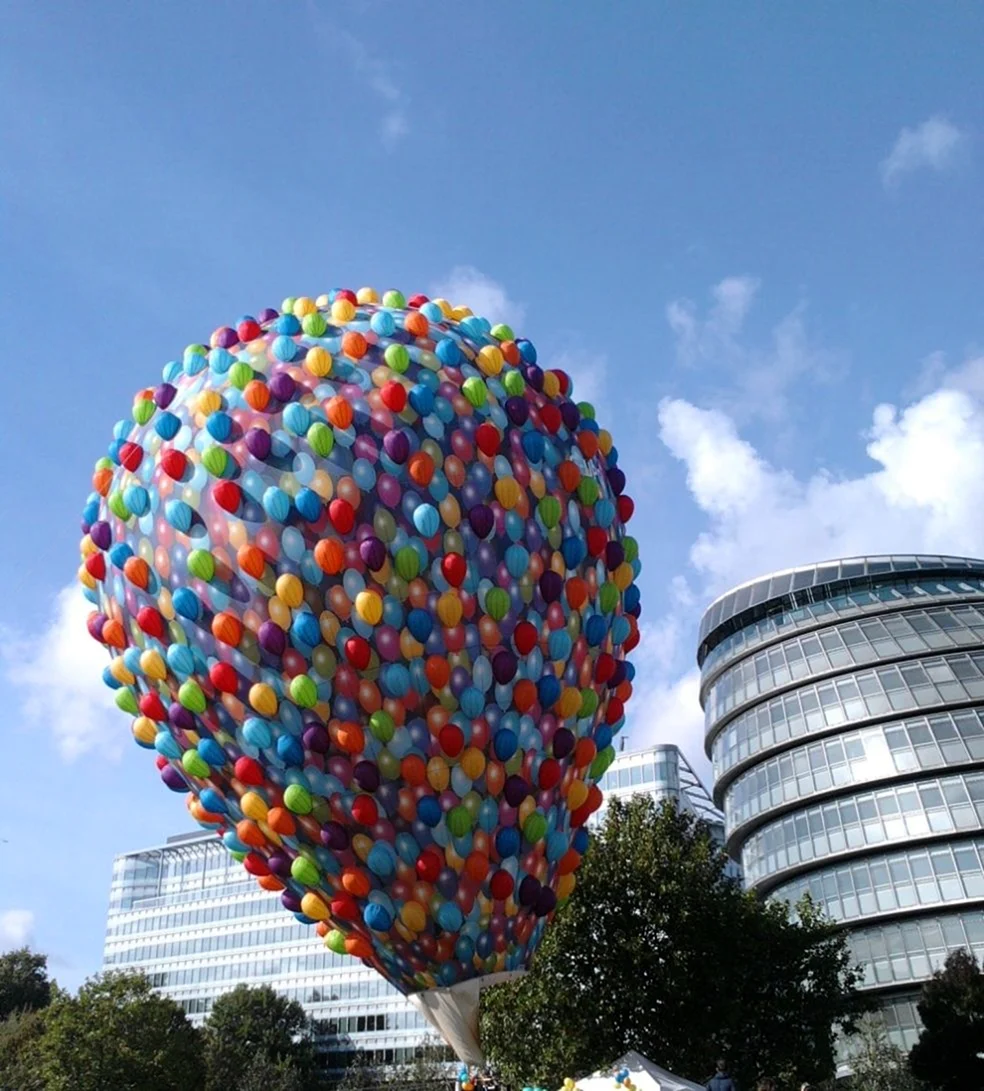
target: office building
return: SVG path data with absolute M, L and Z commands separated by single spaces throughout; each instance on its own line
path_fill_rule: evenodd
M 714 800 L 724 811 L 727 849 L 741 862 L 747 887 L 794 904 L 807 892 L 849 931 L 851 949 L 865 968 L 864 987 L 877 996 L 893 1040 L 909 1049 L 919 1034 L 915 1004 L 921 984 L 942 965 L 948 952 L 962 946 L 984 956 L 984 561 L 940 556 L 859 557 L 787 570 L 746 583 L 711 603 L 700 625 L 698 658 L 708 754 L 713 762 Z
M 300 1003 L 311 1016 L 329 1026 L 325 1047 L 333 1054 L 332 1068 L 344 1064 L 352 1050 L 364 1051 L 383 1064 L 410 1060 L 415 1048 L 434 1033 L 416 1009 L 378 974 L 352 959 L 328 952 L 311 927 L 299 923 L 283 908 L 278 894 L 263 891 L 211 832 L 195 832 L 169 838 L 165 844 L 118 856 L 114 862 L 103 964 L 103 970 L 139 969 L 147 973 L 153 985 L 180 1003 L 196 1025 L 203 1022 L 217 997 L 240 983 L 268 986 Z M 659 799 L 670 797 L 717 824 L 723 838 L 723 820 L 681 754 L 672 746 L 619 755 L 606 774 L 605 787 L 611 796 L 649 792 Z

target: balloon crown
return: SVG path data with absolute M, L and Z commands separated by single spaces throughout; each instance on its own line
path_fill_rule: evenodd
M 569 375 L 540 367 L 533 343 L 443 300 L 364 290 L 295 298 L 221 328 L 165 366 L 161 383 L 141 390 L 96 467 L 83 519 L 81 580 L 94 607 L 87 628 L 112 656 L 104 675 L 140 746 L 154 752 L 164 785 L 187 796 L 189 810 L 298 920 L 315 925 L 331 951 L 361 958 L 407 994 L 526 965 L 548 920 L 570 895 L 588 839 L 585 823 L 602 802 L 598 782 L 613 759 L 634 672 L 624 656 L 638 643 L 638 545 L 624 530 L 633 510 L 615 447 L 587 402 L 575 403 Z

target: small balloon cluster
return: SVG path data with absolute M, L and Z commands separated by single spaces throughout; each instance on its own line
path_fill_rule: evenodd
M 624 1091 L 635 1091 L 636 1086 L 632 1080 L 628 1069 L 624 1068 L 615 1073 L 614 1079 L 616 1089 L 624 1089 Z
M 407 994 L 527 965 L 547 922 L 572 891 L 588 838 L 586 822 L 602 803 L 598 782 L 612 761 L 635 671 L 625 657 L 639 640 L 638 546 L 625 528 L 634 511 L 612 439 L 587 402 L 575 402 L 569 375 L 539 366 L 533 343 L 445 301 L 343 288 L 318 298 L 298 297 L 220 328 L 164 367 L 160 383 L 141 389 L 96 467 L 83 516 L 81 580 L 93 605 L 88 631 L 111 655 L 104 676 L 139 745 L 153 752 L 165 786 L 188 797 L 189 809 L 299 921 L 315 925 L 331 951 L 361 958 Z

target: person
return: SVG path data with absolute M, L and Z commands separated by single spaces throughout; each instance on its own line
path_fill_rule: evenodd
M 757 1091 L 776 1091 L 776 1082 L 770 1078 L 765 1078 L 760 1080 L 757 1086 Z
M 706 1086 L 706 1091 L 738 1091 L 736 1084 L 727 1072 L 727 1066 L 724 1059 L 719 1059 L 716 1064 L 716 1071 L 715 1075 L 711 1077 Z
M 799 1091 L 812 1091 L 812 1086 L 808 1083 L 803 1083 Z

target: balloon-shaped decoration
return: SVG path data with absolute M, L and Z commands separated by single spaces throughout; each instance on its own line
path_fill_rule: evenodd
M 478 988 L 526 967 L 548 921 L 570 895 L 588 839 L 585 823 L 602 801 L 597 783 L 613 759 L 634 672 L 624 657 L 638 642 L 637 544 L 624 530 L 633 510 L 612 440 L 562 371 L 541 369 L 532 343 L 444 301 L 364 289 L 294 299 L 220 329 L 164 367 L 161 383 L 141 390 L 96 467 L 83 519 L 81 580 L 94 607 L 87 628 L 113 657 L 104 675 L 140 746 L 153 751 L 165 786 L 187 796 L 189 809 L 297 919 L 316 927 L 330 950 L 362 960 L 419 1003 L 465 1061 L 482 1061 L 474 1036 Z

